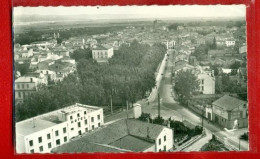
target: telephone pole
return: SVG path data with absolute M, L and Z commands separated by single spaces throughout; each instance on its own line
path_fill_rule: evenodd
M 158 117 L 160 117 L 160 94 L 158 92 Z

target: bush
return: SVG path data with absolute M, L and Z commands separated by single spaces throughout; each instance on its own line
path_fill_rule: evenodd
M 241 141 L 242 140 L 248 141 L 249 137 L 248 139 L 248 132 L 245 133 L 240 136 Z

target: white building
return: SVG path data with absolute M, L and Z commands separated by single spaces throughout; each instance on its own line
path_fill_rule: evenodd
M 149 152 L 172 151 L 174 143 L 174 130 L 165 126 L 154 124 L 133 119 L 123 119 L 112 123 L 113 124 L 106 125 L 101 129 L 92 134 L 82 136 L 82 138 L 78 138 L 74 140 L 67 144 L 54 148 L 51 152 L 60 153 L 72 153 L 95 152 Z
M 16 123 L 16 149 L 17 153 L 48 153 L 53 148 L 68 142 L 71 139 L 82 134 L 100 127 L 104 124 L 103 115 L 103 109 L 99 107 L 84 105 L 76 103 L 77 104 L 64 108 L 51 112 L 32 118 Z
M 228 40 L 225 42 L 227 47 L 235 46 L 235 41 L 233 40 Z
M 24 98 L 34 92 L 37 91 L 39 85 L 42 84 L 47 85 L 47 78 L 43 77 L 45 76 L 43 75 L 39 77 L 38 78 L 30 76 L 26 76 L 20 77 L 19 78 L 15 80 L 15 101 L 16 103 L 23 102 Z
M 206 72 L 203 72 L 198 74 L 198 78 L 200 82 L 199 89 L 201 90 L 198 90 L 204 94 L 215 94 L 215 78 L 213 74 L 214 73 L 208 72 L 210 73 Z
M 107 46 L 103 45 L 105 46 L 98 46 L 94 48 L 93 47 L 92 54 L 93 59 L 99 61 L 97 62 L 102 61 L 106 61 L 113 56 L 114 53 L 113 48 L 114 47 Z

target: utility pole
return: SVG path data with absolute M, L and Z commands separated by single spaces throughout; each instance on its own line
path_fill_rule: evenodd
M 240 137 L 239 139 L 239 152 L 240 150 Z
M 158 117 L 160 117 L 160 94 L 158 92 Z
M 126 109 L 127 116 L 127 120 L 128 118 L 128 99 L 126 102 L 127 110 Z
M 111 93 L 110 100 L 111 112 L 112 115 L 113 113 L 113 106 L 112 99 L 112 95 Z

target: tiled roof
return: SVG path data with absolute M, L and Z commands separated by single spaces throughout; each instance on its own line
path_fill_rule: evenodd
M 233 110 L 233 109 L 238 107 L 238 106 L 246 104 L 246 102 L 234 97 L 232 97 L 228 95 L 224 95 L 224 96 L 213 102 L 212 104 L 222 108 L 225 110 Z
M 57 153 L 66 152 L 113 152 L 132 151 L 139 152 L 144 150 L 150 147 L 154 144 L 154 141 L 165 127 L 163 126 L 140 121 L 133 119 L 122 119 L 94 132 L 85 134 L 85 135 L 59 147 L 53 149 L 53 152 L 59 152 Z M 149 138 L 146 138 L 148 134 Z M 109 147 L 113 145 L 115 147 Z

